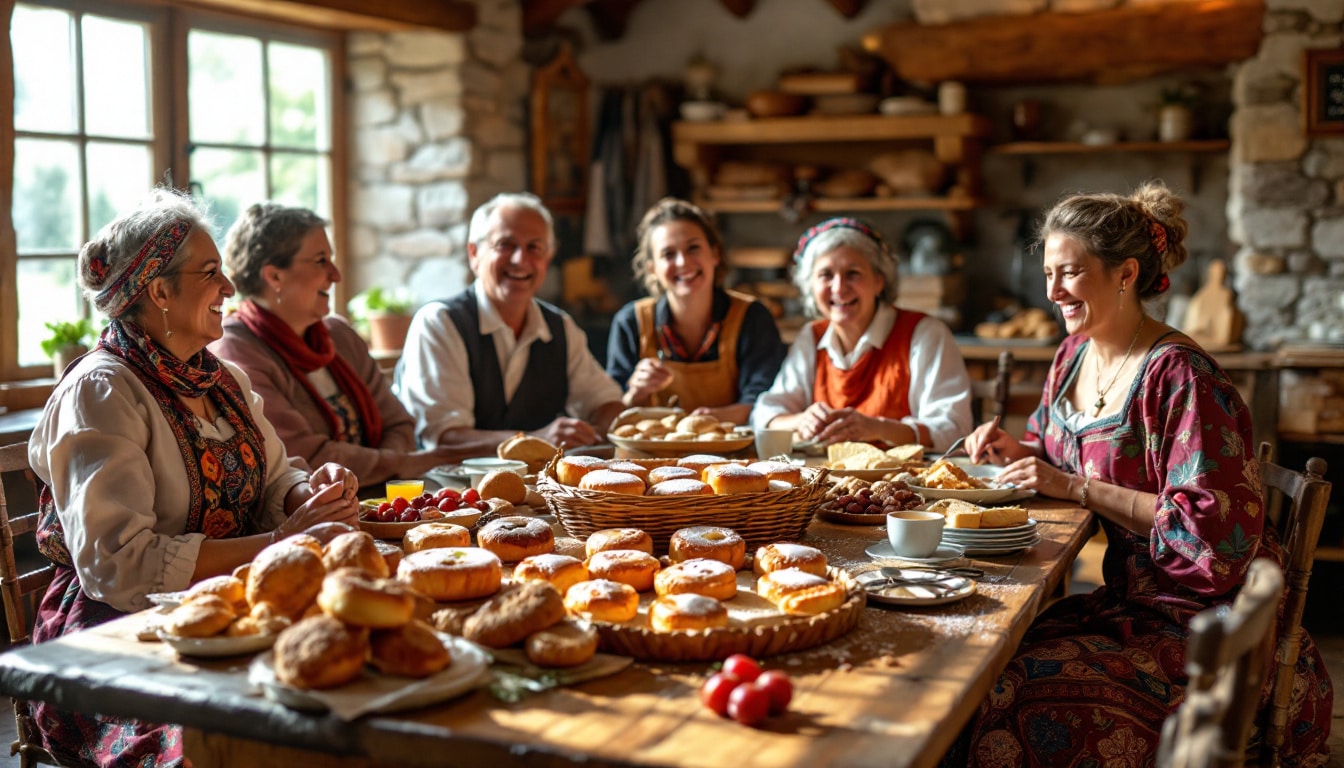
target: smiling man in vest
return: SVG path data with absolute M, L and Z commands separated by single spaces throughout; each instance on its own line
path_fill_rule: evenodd
M 603 441 L 608 425 L 622 409 L 620 389 L 587 348 L 586 335 L 566 312 L 535 298 L 556 251 L 552 216 L 536 196 L 524 193 L 499 194 L 473 212 L 466 251 L 476 282 L 458 295 L 422 306 L 411 323 L 399 373 L 399 397 L 416 420 L 418 440 L 428 447 L 451 446 L 482 455 L 493 454 L 498 443 L 523 430 L 558 445 L 581 446 Z

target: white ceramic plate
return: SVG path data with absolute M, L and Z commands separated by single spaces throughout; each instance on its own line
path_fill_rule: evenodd
M 150 593 L 146 595 L 146 599 L 153 605 L 169 609 L 175 608 L 181 604 L 187 592 L 185 591 L 175 591 L 177 592 L 155 593 Z
M 1023 543 L 1001 544 L 988 544 L 982 545 L 970 544 L 966 545 L 965 552 L 967 556 L 995 556 L 1017 552 L 1032 546 L 1040 541 L 1040 535 Z
M 225 657 L 257 652 L 271 647 L 276 641 L 277 633 L 246 635 L 235 637 L 220 636 L 203 638 L 183 638 L 168 634 L 164 629 L 159 629 L 157 635 L 166 644 L 174 648 L 180 655 L 202 657 Z
M 360 678 L 340 687 L 317 691 L 305 691 L 281 683 L 274 677 L 273 652 L 263 654 L 254 659 L 249 670 L 249 680 L 261 687 L 266 697 L 287 707 L 304 711 L 330 711 L 339 718 L 347 721 L 369 713 L 384 713 L 411 709 L 446 700 L 473 690 L 487 677 L 491 656 L 483 649 L 464 639 L 440 633 L 440 637 L 451 654 L 452 664 L 444 670 L 423 680 L 383 675 L 367 667 Z
M 1035 519 L 1029 518 L 1026 524 L 1008 527 L 971 529 L 965 528 L 943 528 L 943 538 L 961 538 L 969 540 L 980 540 L 1006 537 L 1010 538 L 1035 532 L 1038 523 Z
M 975 593 L 977 583 L 972 579 L 961 576 L 942 575 L 918 570 L 901 570 L 900 577 L 912 581 L 926 581 L 929 585 L 913 584 L 897 586 L 878 586 L 874 583 L 885 581 L 888 577 L 877 571 L 869 571 L 858 575 L 856 579 L 863 587 L 869 600 L 880 603 L 907 606 L 926 606 L 939 605 L 959 601 Z M 883 569 L 889 572 L 897 569 Z
M 754 443 L 754 433 L 734 432 L 732 436 L 717 440 L 679 440 L 675 441 L 651 439 L 624 438 L 609 434 L 608 439 L 617 447 L 630 451 L 637 451 L 654 456 L 677 457 L 695 454 L 706 454 L 721 455 L 744 449 Z
M 865 552 L 869 557 L 879 560 L 897 560 L 916 563 L 927 564 L 944 562 L 964 557 L 964 548 L 958 544 L 947 542 L 940 545 L 930 557 L 920 558 L 901 556 L 896 554 L 889 541 L 883 540 L 868 547 Z
M 980 504 L 996 504 L 1025 499 L 1037 494 L 1034 490 L 1020 489 L 1012 486 L 1006 487 L 996 487 L 981 489 L 951 489 L 929 488 L 910 483 L 908 488 L 930 500 L 945 499 L 955 499 Z

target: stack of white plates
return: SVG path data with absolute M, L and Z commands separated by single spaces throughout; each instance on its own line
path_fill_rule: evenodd
M 963 547 L 967 556 L 984 555 L 998 555 L 1014 552 L 1032 546 L 1042 538 L 1037 530 L 1038 522 L 1030 518 L 1026 524 L 1007 528 L 977 529 L 943 528 L 942 540 Z

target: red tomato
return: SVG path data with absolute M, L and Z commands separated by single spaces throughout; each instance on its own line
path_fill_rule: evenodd
M 443 488 L 436 494 L 436 499 L 441 502 L 445 500 L 450 500 L 455 502 L 461 498 L 461 494 L 451 488 Z
M 761 675 L 761 669 L 758 663 L 750 657 L 743 654 L 733 654 L 724 660 L 722 667 L 723 672 L 730 674 L 743 682 L 751 682 Z
M 743 683 L 731 675 L 720 672 L 709 677 L 702 685 L 700 689 L 700 698 L 703 705 L 723 717 L 728 716 L 728 705 L 730 694 Z
M 421 514 L 417 509 L 411 508 L 400 514 L 399 521 L 402 522 L 415 522 L 421 520 Z
M 392 507 L 399 514 L 410 507 L 410 503 L 405 497 L 396 497 L 391 501 Z
M 768 693 L 770 697 L 770 715 L 777 715 L 786 711 L 793 695 L 793 686 L 791 680 L 785 672 L 778 670 L 770 670 L 762 673 L 752 684 Z
M 455 500 L 446 498 L 438 502 L 437 507 L 441 512 L 451 512 L 458 509 L 458 502 Z
M 729 716 L 743 725 L 754 726 L 762 721 L 769 713 L 771 705 L 771 698 L 768 692 L 753 685 L 747 684 L 736 687 L 729 695 L 727 709 Z
M 462 501 L 468 504 L 474 505 L 477 502 L 481 500 L 479 492 L 474 488 L 469 488 L 464 491 L 461 496 Z

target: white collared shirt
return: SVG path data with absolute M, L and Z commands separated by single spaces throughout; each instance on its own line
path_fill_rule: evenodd
M 910 374 L 909 399 L 912 415 L 900 420 L 915 429 L 921 424 L 929 429 L 934 451 L 940 451 L 973 428 L 969 374 L 950 330 L 942 321 L 925 316 L 916 324 L 911 341 L 909 364 Z M 813 386 L 816 374 L 816 353 L 819 348 L 826 351 L 833 365 L 842 370 L 851 369 L 866 352 L 880 348 L 885 344 L 897 318 L 897 311 L 889 304 L 881 304 L 860 340 L 847 355 L 842 349 L 833 323 L 816 343 L 810 326 L 804 326 L 795 339 L 771 388 L 760 396 L 752 412 L 751 424 L 761 430 L 776 416 L 800 413 L 813 403 Z
M 447 429 L 475 427 L 475 396 L 471 383 L 466 346 L 444 303 L 434 302 L 421 307 L 412 320 L 402 356 L 398 396 L 416 421 L 416 436 L 423 446 L 437 447 L 439 436 Z M 517 339 L 477 281 L 473 286 L 479 310 L 478 319 L 481 334 L 492 338 L 501 370 L 506 401 L 511 400 L 521 384 L 530 356 L 532 342 L 549 342 L 552 336 L 536 300 L 530 305 L 521 333 Z M 566 373 L 568 380 L 567 414 L 587 421 L 599 407 L 621 399 L 621 390 L 588 350 L 586 335 L 567 313 L 562 312 L 567 348 Z

